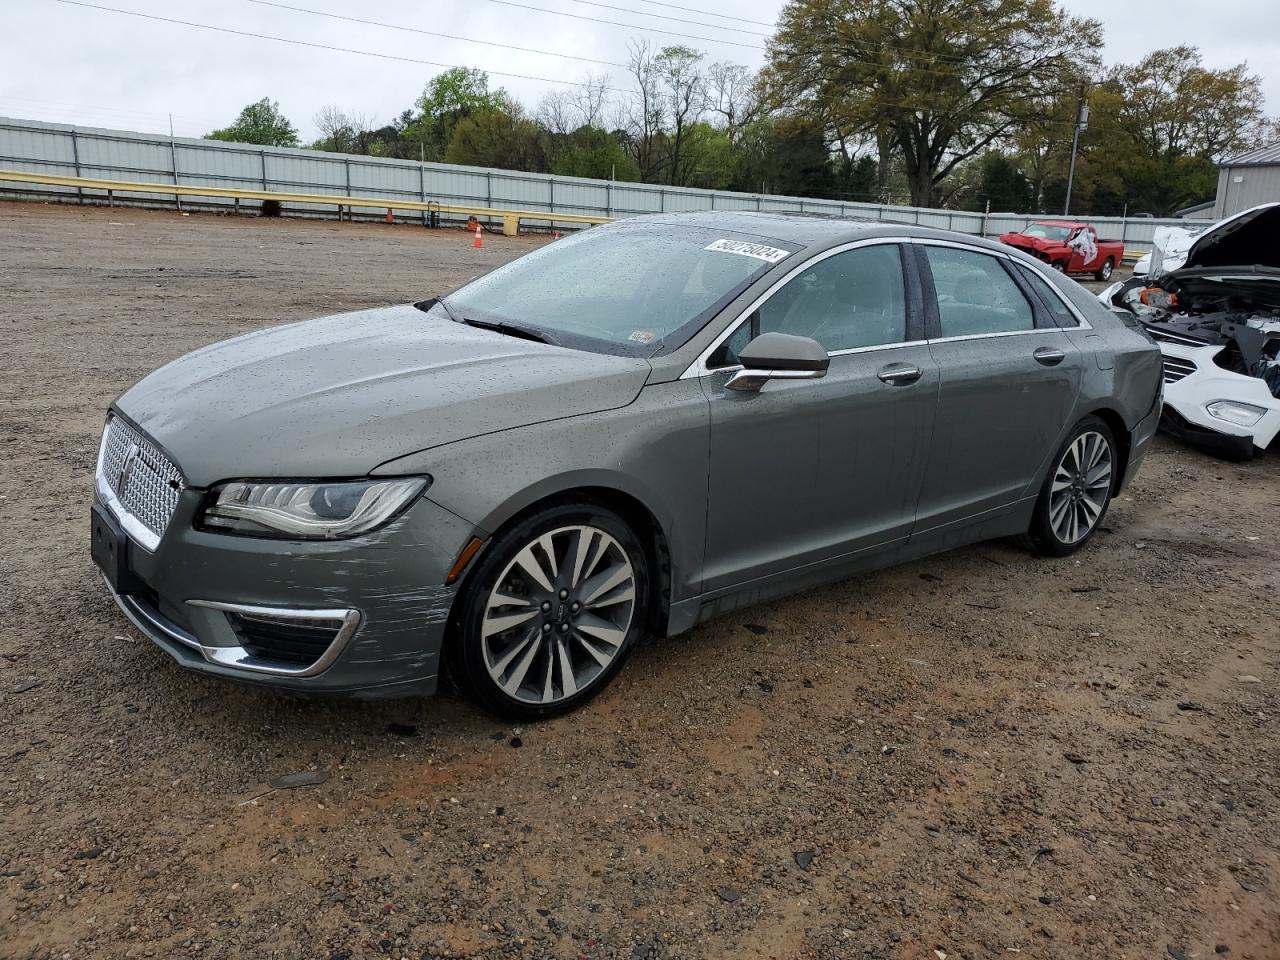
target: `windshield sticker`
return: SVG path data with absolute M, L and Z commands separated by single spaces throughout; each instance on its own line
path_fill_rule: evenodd
M 789 255 L 790 251 L 758 244 L 721 238 L 706 246 L 704 250 L 723 252 L 746 256 L 765 261 L 772 264 L 776 264 Z
M 635 342 L 646 344 L 650 343 L 654 340 L 656 335 L 653 331 L 645 330 L 635 330 L 629 335 L 628 340 Z

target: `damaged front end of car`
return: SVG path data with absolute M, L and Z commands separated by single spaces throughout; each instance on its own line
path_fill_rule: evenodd
M 1161 425 L 1170 433 L 1227 459 L 1246 460 L 1267 449 L 1280 433 L 1280 252 L 1280 204 L 1269 204 L 1244 212 L 1205 231 L 1191 247 L 1181 268 L 1149 277 L 1138 276 L 1107 288 L 1099 297 L 1108 307 L 1136 317 L 1163 352 L 1166 415 Z

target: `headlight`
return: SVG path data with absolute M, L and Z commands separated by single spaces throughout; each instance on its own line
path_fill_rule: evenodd
M 1228 400 L 1219 400 L 1207 404 L 1205 408 L 1210 415 L 1218 419 L 1238 425 L 1247 427 L 1255 425 L 1265 413 L 1267 409 L 1251 404 Z
M 394 517 L 429 486 L 430 478 L 398 478 L 394 479 L 344 482 L 292 482 L 232 481 L 211 490 L 196 526 L 214 531 L 298 539 L 331 539 L 352 537 L 372 530 Z

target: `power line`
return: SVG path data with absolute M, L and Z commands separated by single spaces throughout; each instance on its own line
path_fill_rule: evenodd
M 232 35 L 266 40 L 310 48 L 353 54 L 391 61 L 417 64 L 447 69 L 457 69 L 459 65 L 374 51 L 370 51 L 284 37 L 178 19 L 87 2 L 83 0 L 53 0 L 65 5 L 114 13 L 154 21 L 180 25 Z M 579 87 L 588 86 L 585 82 L 575 81 L 495 70 L 488 70 L 493 75 L 540 82 Z M 932 111 L 936 108 L 925 105 L 883 101 L 865 101 L 871 104 L 904 109 Z M 512 0 L 489 0 L 512 6 L 527 6 Z M 1058 124 L 1064 122 L 1047 120 L 1040 122 Z
M 457 69 L 458 65 L 379 52 L 362 50 L 212 25 L 117 8 L 76 0 L 53 0 L 61 4 L 115 13 L 138 18 L 186 26 L 233 35 L 267 40 L 306 47 L 373 57 L 379 59 L 423 65 L 448 69 Z M 559 79 L 494 70 L 489 70 L 491 74 L 519 79 L 573 86 L 586 86 L 584 82 Z
M 512 7 L 591 22 L 622 27 L 632 30 L 644 31 L 677 37 L 687 40 L 698 40 L 756 50 L 766 49 L 763 45 L 694 35 L 679 31 L 661 29 L 656 27 L 626 23 L 546 8 L 518 2 L 514 0 L 487 0 L 490 2 Z M 719 29 L 728 29 L 709 25 L 704 25 Z
M 726 19 L 740 22 L 772 27 L 773 23 L 735 16 L 664 2 L 660 0 L 644 0 L 644 2 L 657 6 Z
M 719 30 L 730 31 L 767 38 L 772 34 L 748 29 L 687 19 L 659 13 L 652 13 L 628 7 L 618 6 L 593 0 L 573 0 L 573 2 L 595 7 L 644 16 Z
M 626 69 L 626 64 L 589 57 L 530 48 L 493 41 L 481 40 L 423 29 L 407 25 L 395 24 L 300 7 L 268 0 L 246 0 L 248 2 L 263 6 L 355 23 L 443 38 L 547 56 L 551 56 Z

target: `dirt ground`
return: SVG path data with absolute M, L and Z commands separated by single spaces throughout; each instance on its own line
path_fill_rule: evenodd
M 574 716 L 513 730 L 451 695 L 382 704 L 297 701 L 189 674 L 139 635 L 115 610 L 87 556 L 92 463 L 106 406 L 120 390 L 161 363 L 208 342 L 280 321 L 422 297 L 532 248 L 538 240 L 492 238 L 477 252 L 462 231 L 0 204 L 0 941 L 0 957 L 559 958 L 1114 958 L 1280 958 L 1280 455 L 1245 465 L 1223 464 L 1159 438 L 1136 484 L 1115 503 L 1103 532 L 1074 559 L 1039 560 L 1001 542 L 976 546 L 735 614 L 676 639 L 643 644 L 611 689 Z M 262 795 L 271 778 L 308 769 L 328 774 L 323 784 Z

